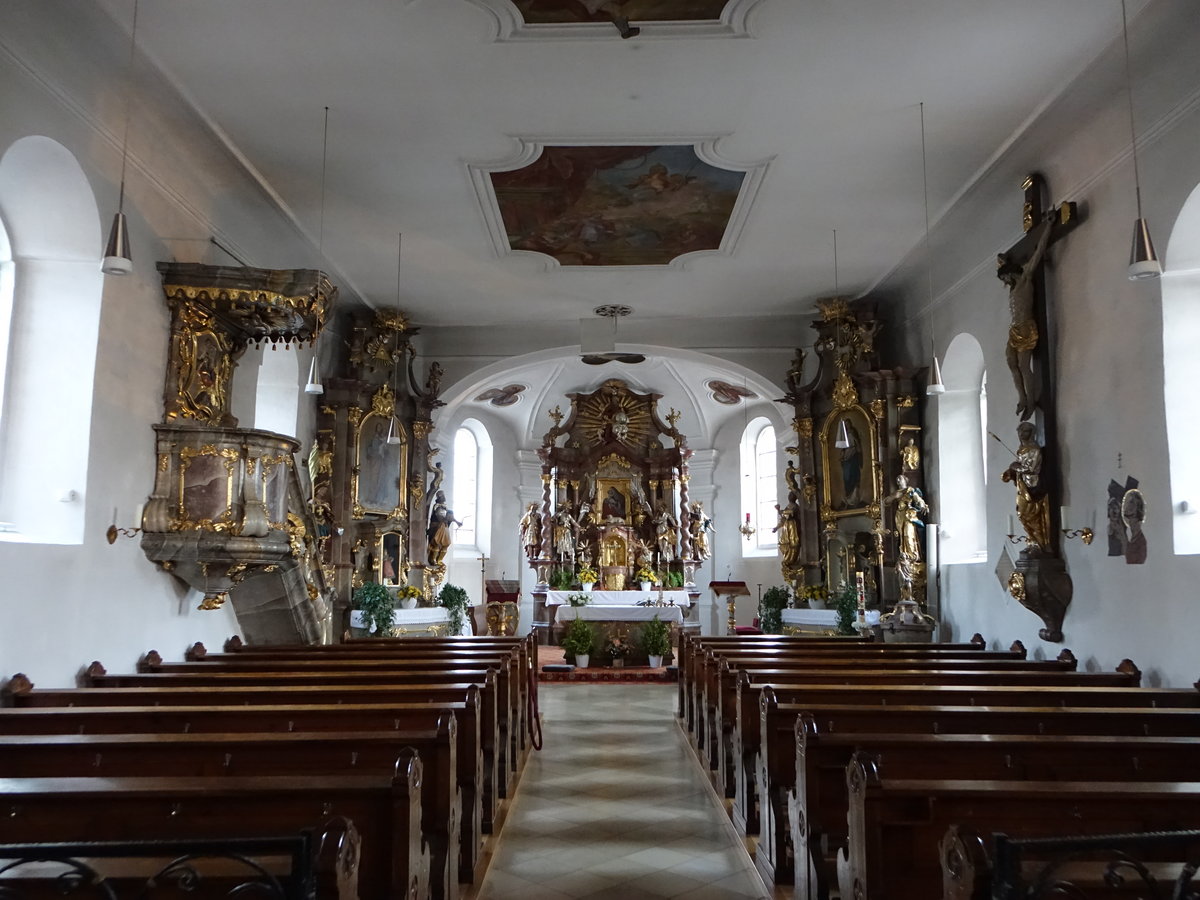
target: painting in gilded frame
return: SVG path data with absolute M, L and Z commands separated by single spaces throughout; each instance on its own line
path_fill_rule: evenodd
M 700 159 L 692 145 L 637 146 L 548 146 L 529 166 L 508 172 L 493 172 L 490 176 L 510 247 L 515 250 L 543 253 L 565 266 L 661 266 L 684 254 L 720 248 L 745 178 L 745 173 L 718 168 Z
M 875 474 L 875 425 L 865 410 L 858 405 L 829 414 L 823 425 L 820 436 L 822 455 L 823 495 L 825 503 L 835 518 L 866 513 L 868 508 L 879 502 Z M 845 422 L 849 446 L 843 449 L 836 446 L 841 423 Z
M 408 442 L 404 427 L 397 421 L 395 425 L 396 432 L 401 438 L 401 444 L 388 444 L 387 439 L 393 418 L 372 412 L 363 418 L 357 433 L 355 494 L 353 503 L 356 515 L 369 514 L 392 516 L 402 515 L 405 505 L 405 473 L 407 469 Z

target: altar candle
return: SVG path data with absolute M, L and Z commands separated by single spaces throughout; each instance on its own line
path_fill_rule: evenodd
M 1010 513 L 1008 516 L 1008 535 L 1015 535 L 1015 524 L 1014 515 Z
M 140 502 L 136 507 L 135 510 L 134 528 L 141 528 L 144 514 L 145 504 Z
M 1060 528 L 1067 530 L 1069 529 L 1068 520 L 1069 522 L 1069 507 L 1064 505 L 1060 507 Z
M 749 524 L 751 520 L 751 515 L 748 511 L 745 515 L 746 515 L 746 523 Z

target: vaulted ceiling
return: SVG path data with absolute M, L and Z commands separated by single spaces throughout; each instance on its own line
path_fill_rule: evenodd
M 729 0 L 720 19 L 671 23 L 637 18 L 696 6 L 675 0 L 155 0 L 141 3 L 137 44 L 213 125 L 316 241 L 320 227 L 323 116 L 329 106 L 323 250 L 334 280 L 369 304 L 395 302 L 397 232 L 404 232 L 400 304 L 421 326 L 561 323 L 587 316 L 596 305 L 617 302 L 654 317 L 772 316 L 804 310 L 834 287 L 832 230 L 838 230 L 840 290 L 853 295 L 867 290 L 919 245 L 924 229 L 919 106 L 925 104 L 930 206 L 936 217 L 1041 106 L 1120 34 L 1120 5 L 1114 0 Z M 710 165 L 737 173 L 741 191 L 712 248 L 684 226 L 613 225 L 593 196 L 583 211 L 556 195 L 567 222 L 536 223 L 566 250 L 560 257 L 513 248 L 491 174 L 530 165 L 549 147 L 678 147 Z M 627 154 L 605 203 L 640 194 L 661 203 L 659 224 L 705 205 L 700 168 L 681 168 L 673 149 L 664 169 L 651 171 L 654 159 Z M 587 263 L 599 235 L 623 248 L 615 265 Z M 673 248 L 706 248 L 672 260 L 628 250 L 669 244 Z M 128 30 L 133 0 L 101 0 L 115 20 Z M 638 34 L 622 39 L 612 12 L 627 13 Z M 542 208 L 536 195 L 517 199 L 525 210 Z

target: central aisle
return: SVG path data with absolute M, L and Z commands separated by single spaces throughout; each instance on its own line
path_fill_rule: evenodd
M 681 898 L 688 900 L 735 900 L 767 897 L 745 850 L 674 720 L 675 685 L 541 684 L 539 692 L 543 722 L 544 750 L 532 753 L 479 895 L 480 900 L 531 900 Z

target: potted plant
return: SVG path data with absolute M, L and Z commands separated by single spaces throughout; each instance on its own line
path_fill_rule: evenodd
M 394 603 L 392 595 L 384 585 L 376 582 L 367 582 L 353 593 L 354 607 L 361 611 L 362 623 L 367 632 L 376 636 L 385 637 L 391 633 L 393 621 Z
M 763 594 L 759 602 L 758 613 L 760 629 L 765 633 L 778 634 L 782 632 L 782 620 L 781 611 L 788 606 L 791 599 L 791 591 L 785 586 L 774 586 L 767 589 Z
M 412 585 L 406 585 L 399 589 L 396 596 L 402 609 L 412 609 L 416 607 L 422 594 L 420 589 Z
M 641 590 L 645 593 L 649 591 L 653 582 L 656 578 L 655 571 L 646 565 L 639 566 L 634 575 L 634 579 L 640 583 Z
M 577 575 L 584 591 L 591 591 L 598 580 L 598 574 L 591 566 L 585 564 L 579 570 Z
M 684 573 L 681 571 L 668 571 L 666 578 L 666 586 L 670 589 L 680 589 L 684 587 Z
M 463 630 L 465 609 L 469 606 L 469 597 L 465 589 L 451 584 L 445 584 L 439 593 L 437 603 L 448 610 L 449 618 L 448 633 L 453 636 L 461 634 Z
M 622 667 L 626 655 L 631 648 L 629 642 L 617 635 L 612 635 L 605 640 L 604 651 L 611 661 L 612 667 Z
M 575 665 L 580 668 L 587 668 L 594 637 L 593 628 L 589 622 L 578 618 L 571 621 L 567 626 L 560 641 L 562 647 L 567 654 L 574 657 Z
M 555 567 L 551 570 L 549 582 L 552 590 L 569 590 L 573 582 L 573 576 L 570 568 L 559 567 Z
M 670 626 L 656 615 L 642 627 L 640 638 L 641 649 L 647 654 L 649 666 L 656 668 L 662 665 L 664 656 L 670 652 Z
M 858 633 L 855 627 L 858 606 L 856 589 L 848 584 L 843 585 L 835 600 L 835 607 L 837 615 L 837 635 L 853 636 Z
M 811 609 L 824 609 L 829 598 L 829 591 L 822 585 L 808 585 L 802 588 L 801 595 L 807 602 Z

